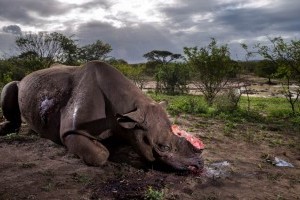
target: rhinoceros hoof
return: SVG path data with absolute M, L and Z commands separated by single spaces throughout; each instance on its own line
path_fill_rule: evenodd
M 68 149 L 71 153 L 75 154 L 81 158 L 87 165 L 96 166 L 101 166 L 106 163 L 107 160 L 109 156 L 109 151 L 101 144 L 97 141 L 95 140 L 91 140 L 91 139 L 81 135 L 72 134 L 72 135 L 67 135 L 64 141 L 65 144 Z

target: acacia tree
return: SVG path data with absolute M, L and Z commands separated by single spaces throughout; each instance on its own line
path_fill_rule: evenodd
M 255 44 L 252 51 L 249 51 L 247 44 L 242 44 L 242 46 L 246 51 L 248 56 L 252 56 L 257 54 L 261 56 L 265 59 L 268 60 L 277 67 L 277 77 L 282 78 L 285 84 L 282 83 L 283 91 L 286 98 L 291 105 L 292 113 L 295 114 L 296 112 L 296 104 L 298 101 L 300 94 L 300 40 L 292 40 L 286 43 L 282 37 L 275 37 L 273 38 L 268 38 L 270 43 L 269 45 L 263 45 L 260 43 Z M 298 85 L 298 89 L 291 90 L 291 86 L 292 80 L 295 80 Z
M 148 61 L 146 71 L 150 67 L 153 69 L 156 82 L 156 87 L 155 89 L 156 93 L 165 91 L 170 94 L 174 94 L 177 92 L 182 92 L 186 90 L 186 85 L 189 78 L 189 73 L 186 69 L 186 65 L 178 63 L 173 63 L 184 57 L 180 54 L 175 54 L 168 51 L 154 50 L 143 55 Z
M 169 63 L 175 60 L 182 58 L 181 54 L 175 54 L 168 51 L 154 50 L 152 51 L 147 53 L 143 55 L 148 61 L 149 62 L 156 62 L 164 65 Z
M 207 102 L 211 105 L 216 96 L 227 84 L 230 78 L 232 78 L 236 73 L 238 69 L 238 63 L 232 60 L 231 61 L 229 49 L 227 45 L 218 46 L 216 41 L 213 37 L 210 43 L 208 46 L 199 48 L 197 47 L 184 47 L 184 53 L 186 56 L 187 61 L 193 69 L 194 79 L 193 83 L 203 94 Z

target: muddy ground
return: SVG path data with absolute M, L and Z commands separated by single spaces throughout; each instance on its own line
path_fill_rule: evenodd
M 207 168 L 201 176 L 192 174 L 156 170 L 156 166 L 146 166 L 129 147 L 121 147 L 104 167 L 88 167 L 79 159 L 68 153 L 64 147 L 55 144 L 34 134 L 28 132 L 26 125 L 22 125 L 22 130 L 18 136 L 14 134 L 0 137 L 0 199 L 102 199 L 210 199 L 300 199 L 300 155 L 299 150 L 300 136 L 299 129 L 291 126 L 281 126 L 277 124 L 237 123 L 231 125 L 224 121 L 212 119 L 182 115 L 175 120 L 180 126 L 201 138 L 207 146 L 203 154 Z M 277 167 L 272 164 L 274 155 L 291 163 L 295 167 Z M 219 167 L 215 166 L 220 162 L 226 165 Z

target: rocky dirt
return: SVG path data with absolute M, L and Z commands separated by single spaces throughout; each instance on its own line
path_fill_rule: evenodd
M 207 146 L 203 154 L 206 165 L 205 172 L 201 175 L 190 174 L 158 169 L 157 166 L 145 165 L 133 151 L 130 147 L 120 147 L 104 167 L 91 167 L 87 166 L 74 156 L 68 153 L 64 147 L 55 144 L 28 131 L 24 124 L 19 135 L 14 134 L 0 137 L 0 200 L 12 199 L 127 199 L 210 199 L 300 199 L 300 162 L 299 145 L 300 131 L 290 128 L 279 127 L 275 124 L 256 124 L 248 123 L 229 125 L 222 121 L 184 115 L 177 118 L 176 122 L 183 128 L 191 132 L 202 139 Z M 290 163 L 295 167 L 278 167 L 272 164 L 274 155 Z

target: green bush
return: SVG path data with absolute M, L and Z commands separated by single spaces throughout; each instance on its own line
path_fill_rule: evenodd
M 219 112 L 230 112 L 238 109 L 238 105 L 240 98 L 240 94 L 238 93 L 233 89 L 230 89 L 228 90 L 222 94 L 216 97 L 214 101 L 214 104 Z
M 174 95 L 175 94 L 183 93 L 187 92 L 187 86 L 188 82 L 190 79 L 190 71 L 189 67 L 185 64 L 181 63 L 168 63 L 170 64 L 161 65 L 158 70 L 155 76 L 156 82 L 157 82 L 157 86 L 156 90 L 159 92 L 164 92 L 168 94 Z

